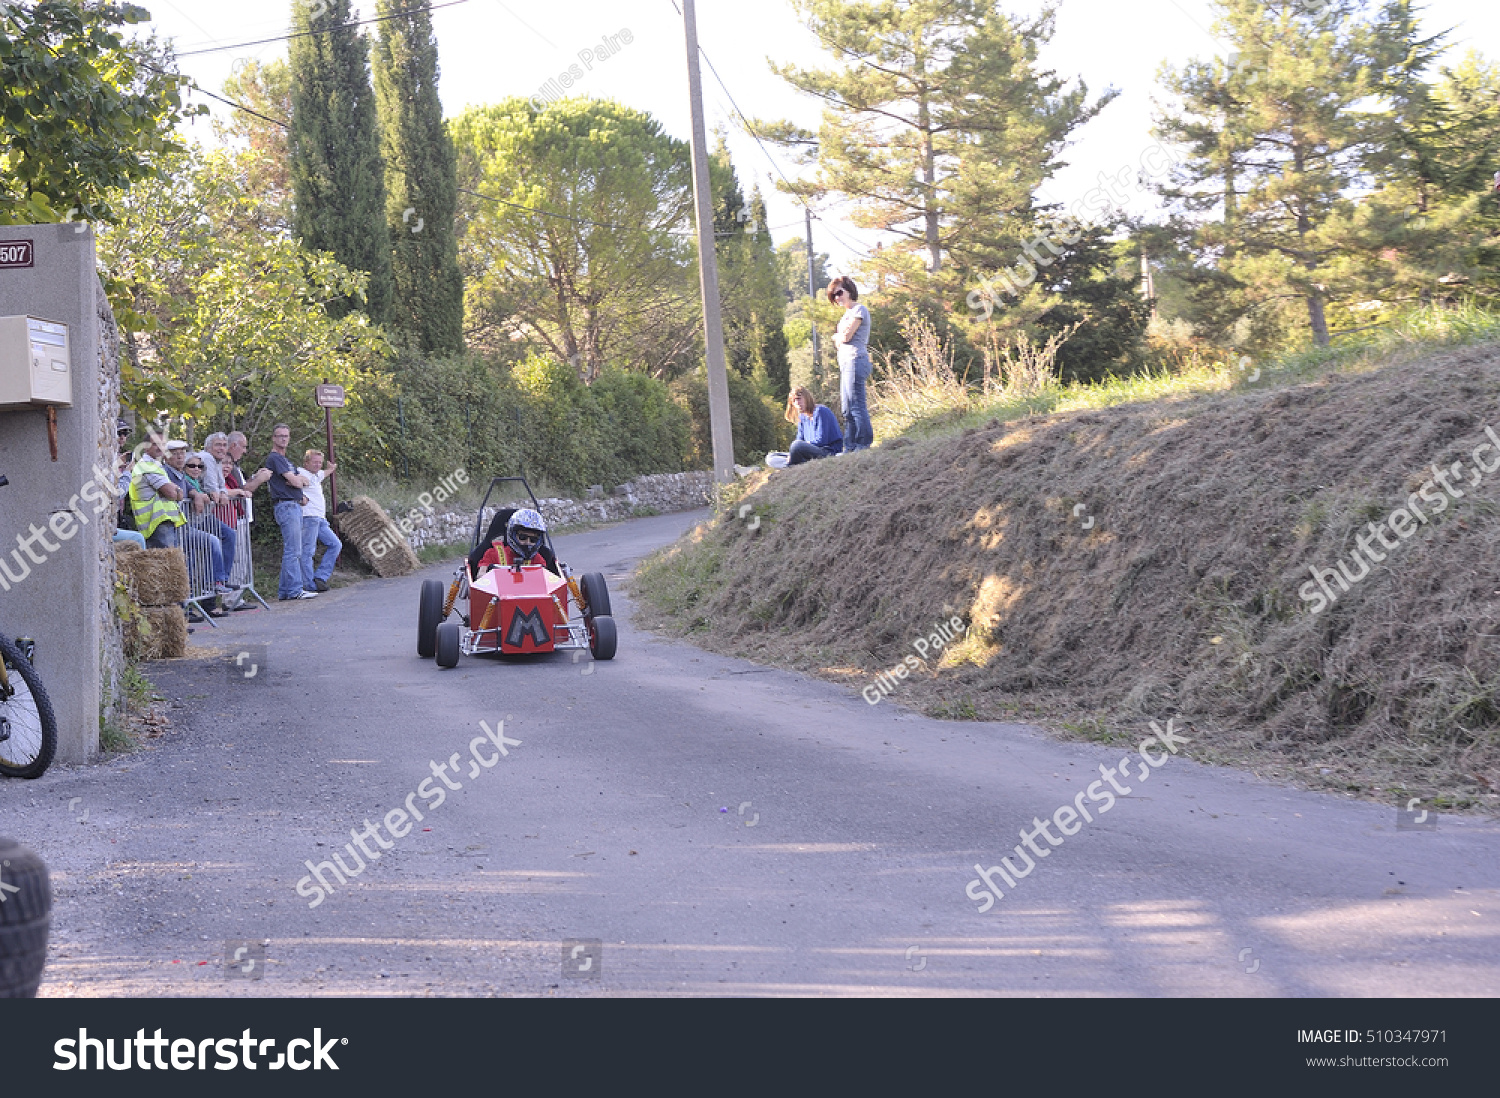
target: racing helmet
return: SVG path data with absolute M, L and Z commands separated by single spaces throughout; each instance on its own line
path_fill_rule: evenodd
M 520 508 L 512 515 L 507 524 L 505 536 L 507 543 L 518 560 L 524 563 L 529 562 L 541 547 L 542 537 L 546 530 L 545 520 L 536 510 L 528 508 Z

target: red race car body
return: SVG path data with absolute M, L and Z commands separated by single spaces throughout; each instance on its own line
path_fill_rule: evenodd
M 475 623 L 470 647 L 475 651 L 498 651 L 507 654 L 554 651 L 556 644 L 569 642 L 568 619 L 568 582 L 538 563 L 519 567 L 495 566 L 469 585 L 470 622 Z

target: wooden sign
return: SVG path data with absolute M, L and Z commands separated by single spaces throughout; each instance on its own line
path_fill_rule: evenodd
M 345 389 L 341 386 L 329 384 L 321 384 L 316 387 L 315 393 L 317 405 L 324 408 L 344 407 L 346 398 Z

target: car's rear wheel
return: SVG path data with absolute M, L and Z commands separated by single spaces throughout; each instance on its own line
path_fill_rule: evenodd
M 434 656 L 436 632 L 444 616 L 443 607 L 445 593 L 442 583 L 436 580 L 425 580 L 422 584 L 419 599 L 417 651 L 420 658 L 430 658 Z
M 459 659 L 461 630 L 459 624 L 450 622 L 441 624 L 437 627 L 435 637 L 435 654 L 437 666 L 444 668 L 451 668 L 457 665 Z
M 604 578 L 601 573 L 588 573 L 582 577 L 581 587 L 584 598 L 586 615 L 593 617 L 611 617 L 610 599 Z
M 587 619 L 591 653 L 596 660 L 608 660 L 613 658 L 616 652 L 617 640 L 616 628 L 612 617 L 595 615 Z

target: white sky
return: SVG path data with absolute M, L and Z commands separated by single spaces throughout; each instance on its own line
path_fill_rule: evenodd
M 614 99 L 650 113 L 682 140 L 690 136 L 682 21 L 671 0 L 572 0 L 566 3 L 538 3 L 533 0 L 469 0 L 432 13 L 440 54 L 442 99 L 447 116 L 512 95 L 531 95 L 606 36 L 628 28 L 634 41 L 613 56 L 594 63 L 574 92 Z M 1082 131 L 1065 157 L 1070 163 L 1043 192 L 1046 199 L 1071 204 L 1097 183 L 1098 174 L 1136 165 L 1153 142 L 1149 132 L 1158 66 L 1228 52 L 1209 32 L 1213 18 L 1208 0 L 1061 0 L 1055 37 L 1042 59 L 1064 77 L 1083 77 L 1093 95 L 1113 85 L 1122 94 Z M 816 129 L 818 105 L 794 92 L 768 69 L 767 59 L 821 67 L 829 62 L 786 0 L 699 0 L 699 41 L 740 108 L 751 118 L 789 118 Z M 285 34 L 291 6 L 286 0 L 136 0 L 152 12 L 155 33 L 174 40 L 180 54 Z M 759 183 L 768 201 L 771 233 L 778 243 L 803 231 L 801 206 L 773 189 L 771 163 L 738 124 L 728 98 L 706 65 L 703 73 L 708 126 L 725 126 L 742 184 Z M 1453 26 L 1451 64 L 1471 47 L 1500 60 L 1500 4 L 1475 0 L 1428 0 L 1423 24 L 1428 33 Z M 849 226 L 835 206 L 820 211 L 825 223 L 814 222 L 814 247 L 831 254 L 834 270 L 842 270 L 881 237 Z M 206 89 L 218 92 L 237 58 L 271 59 L 287 55 L 285 41 L 180 58 L 181 69 Z M 1025 14 L 1038 9 L 1043 0 L 1002 0 L 1003 9 Z M 374 15 L 374 0 L 355 0 L 363 18 Z M 213 140 L 205 119 L 194 126 L 199 141 Z M 800 171 L 771 150 L 788 178 Z M 1142 195 L 1131 208 L 1144 213 L 1152 204 Z

